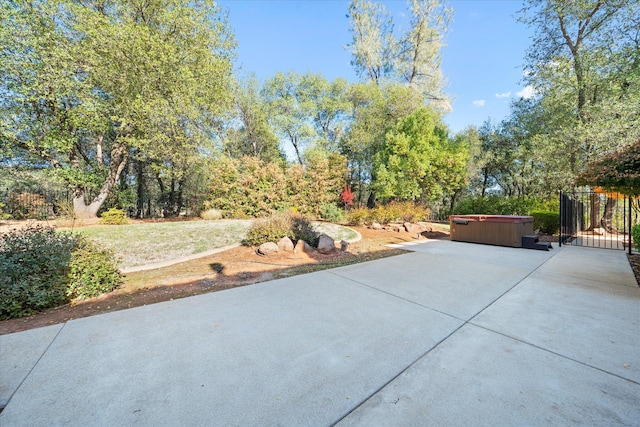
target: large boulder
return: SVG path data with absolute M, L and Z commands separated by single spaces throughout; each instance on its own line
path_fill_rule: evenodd
M 312 253 L 316 250 L 313 247 L 306 242 L 302 240 L 298 240 L 296 244 L 293 252 L 297 254 L 298 253 Z
M 325 234 L 321 234 L 319 237 L 318 246 L 317 251 L 323 254 L 328 254 L 332 252 L 336 249 L 335 242 L 331 237 Z
M 373 222 L 370 227 L 371 229 L 378 230 L 382 229 L 382 225 L 381 224 L 377 222 Z
M 405 222 L 403 225 L 405 229 L 408 233 L 416 234 L 420 234 L 425 229 L 421 225 L 409 223 L 410 222 Z
M 267 242 L 259 246 L 258 251 L 260 254 L 265 255 L 270 255 L 277 254 L 279 251 L 278 245 L 275 243 L 271 242 Z
M 280 251 L 285 252 L 293 252 L 294 248 L 294 245 L 290 238 L 285 236 L 279 241 L 278 241 L 277 245 Z

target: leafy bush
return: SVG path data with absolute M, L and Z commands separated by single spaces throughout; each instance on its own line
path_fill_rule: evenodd
M 331 222 L 342 222 L 344 219 L 344 215 L 342 210 L 338 207 L 336 203 L 326 203 L 321 206 L 321 215 L 324 220 Z
M 77 235 L 68 232 L 56 233 L 53 227 L 31 226 L 18 230 L 14 230 L 0 235 L 0 319 L 4 319 L 29 315 L 41 310 L 63 304 L 69 301 L 72 296 L 96 295 L 99 289 L 113 289 L 120 281 L 112 254 L 101 249 Z M 75 284 L 74 280 L 80 280 L 80 284 Z
M 631 232 L 633 240 L 636 250 L 640 250 L 640 224 L 637 224 L 632 227 Z
M 295 242 L 299 240 L 303 240 L 312 246 L 317 247 L 319 240 L 319 234 L 308 219 L 298 214 L 293 213 L 289 213 L 291 220 L 291 232 L 288 236 Z
M 200 217 L 205 220 L 218 220 L 222 218 L 223 216 L 222 212 L 219 210 L 215 209 L 211 208 L 213 209 L 208 209 L 200 213 Z
M 61 304 L 67 301 L 66 290 L 68 268 L 75 245 L 74 236 L 68 233 L 56 233 L 52 227 L 32 226 L 19 230 L 13 230 L 1 236 L 0 245 L 0 319 L 29 315 L 37 311 Z
M 3 220 L 10 219 L 11 217 L 11 215 L 9 213 L 5 212 L 6 205 L 2 202 L 0 202 L 0 221 Z
M 368 222 L 369 218 L 369 210 L 365 208 L 355 208 L 348 211 L 348 216 L 347 220 L 349 224 L 354 225 L 360 226 L 364 225 Z
M 429 218 L 430 210 L 418 205 L 415 205 L 411 202 L 392 202 L 377 209 L 382 209 L 387 212 L 383 216 L 385 219 L 384 223 L 393 222 L 415 222 L 422 221 Z
M 302 214 L 321 215 L 321 207 L 325 204 L 338 202 L 344 180 L 345 158 L 339 154 L 315 153 L 305 154 L 306 166 L 293 165 L 284 170 L 280 163 L 267 163 L 258 158 L 246 156 L 241 159 L 221 158 L 211 168 L 210 199 L 205 205 L 230 213 L 233 218 L 268 216 L 292 206 L 297 206 Z
M 255 220 L 248 231 L 245 239 L 243 243 L 248 246 L 256 246 L 268 242 L 276 242 L 282 238 L 291 234 L 291 227 L 292 225 L 291 216 L 286 214 L 277 214 L 270 217 Z
M 114 253 L 110 250 L 102 247 L 82 236 L 77 236 L 76 249 L 73 251 L 69 265 L 70 270 L 68 275 L 69 281 L 66 292 L 67 296 L 71 299 L 79 298 L 80 299 L 92 298 L 113 290 L 117 288 L 121 281 L 121 276 L 118 270 L 117 261 Z
M 559 220 L 559 212 L 547 211 L 536 210 L 531 212 L 531 214 L 534 218 L 534 229 L 538 230 L 543 233 L 553 235 L 559 232 L 560 223 Z
M 497 215 L 527 215 L 532 211 L 538 209 L 543 209 L 547 210 L 549 204 L 532 198 L 524 197 L 508 197 L 493 195 L 482 197 L 476 197 L 463 200 L 456 205 L 453 210 L 452 214 L 474 214 Z
M 383 224 L 387 224 L 391 222 L 417 222 L 429 219 L 431 211 L 424 207 L 415 205 L 411 202 L 392 202 L 385 205 L 381 205 L 374 209 L 369 209 L 359 208 L 350 210 L 348 219 L 350 224 L 357 225 L 364 225 L 375 221 Z
M 115 208 L 111 208 L 106 211 L 102 213 L 100 220 L 100 224 L 111 225 L 123 225 L 128 223 L 128 218 L 123 210 Z
M 300 215 L 292 212 L 285 212 L 283 213 L 275 214 L 267 218 L 259 219 L 255 220 L 249 230 L 243 244 L 250 246 L 256 246 L 268 242 L 276 242 L 286 236 L 290 238 L 294 241 L 303 240 L 316 247 L 318 240 L 318 234 L 308 220 Z

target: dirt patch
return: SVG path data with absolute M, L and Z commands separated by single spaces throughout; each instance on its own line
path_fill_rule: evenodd
M 213 292 L 280 278 L 406 253 L 400 249 L 389 248 L 387 244 L 416 241 L 417 235 L 401 231 L 372 230 L 364 227 L 352 227 L 362 235 L 362 240 L 351 244 L 346 252 L 337 251 L 327 255 L 317 253 L 309 254 L 289 254 L 270 256 L 261 256 L 256 253 L 254 248 L 238 247 L 209 256 L 154 270 L 143 271 L 126 274 L 121 288 L 97 298 L 50 309 L 38 314 L 22 318 L 0 321 L 0 335 L 61 323 L 74 319 L 206 293 Z M 423 233 L 421 239 L 431 239 L 448 238 L 448 233 L 443 230 Z

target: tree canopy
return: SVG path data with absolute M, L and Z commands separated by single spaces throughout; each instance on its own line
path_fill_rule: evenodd
M 453 15 L 452 9 L 447 7 L 439 0 L 408 0 L 410 23 L 409 29 L 399 35 L 395 30 L 393 20 L 382 3 L 373 2 L 369 0 L 353 0 L 348 8 L 353 42 L 348 46 L 352 53 L 352 63 L 360 76 L 379 84 L 385 79 L 406 83 L 424 96 L 426 100 L 445 110 L 450 107 L 444 92 L 445 82 L 441 69 L 441 50 L 444 45 L 444 38 Z
M 0 103 L 0 141 L 51 165 L 60 179 L 73 189 L 76 214 L 83 216 L 94 216 L 120 178 L 129 158 L 135 154 L 154 164 L 158 175 L 169 166 L 173 174 L 190 162 L 189 155 L 197 153 L 197 146 L 202 143 L 215 120 L 229 106 L 234 42 L 224 17 L 210 0 L 191 1 L 173 0 L 151 2 L 129 1 L 75 2 L 71 0 L 42 0 L 30 2 L 17 0 L 2 2 L 0 38 L 0 92 L 4 94 Z M 85 206 L 87 189 L 97 189 L 97 195 Z
M 583 185 L 598 186 L 610 191 L 618 192 L 630 196 L 640 196 L 640 140 L 616 152 L 603 156 L 601 159 L 586 166 L 585 170 L 578 176 L 578 183 Z

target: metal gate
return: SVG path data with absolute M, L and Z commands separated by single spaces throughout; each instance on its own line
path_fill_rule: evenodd
M 618 193 L 590 191 L 586 192 L 560 193 L 560 238 L 559 244 L 607 249 L 626 250 L 631 253 L 632 243 L 631 230 L 634 224 L 638 223 L 640 205 L 638 201 Z

